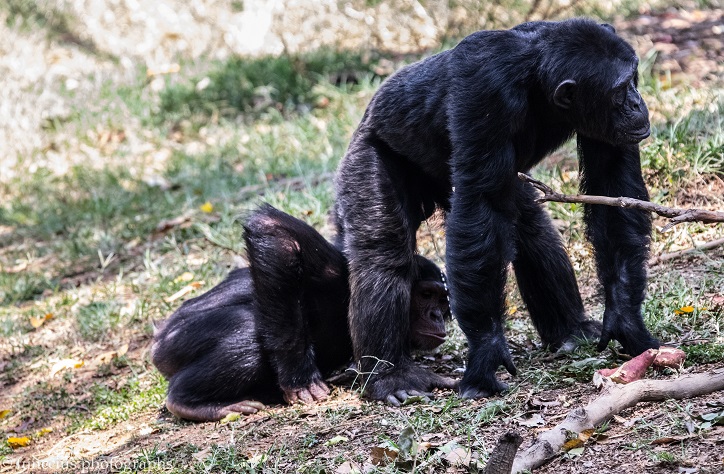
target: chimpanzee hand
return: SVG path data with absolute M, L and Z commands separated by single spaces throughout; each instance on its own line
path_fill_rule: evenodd
M 499 366 L 503 365 L 510 374 L 515 376 L 518 372 L 513 363 L 511 355 L 503 334 L 492 334 L 476 341 L 469 341 L 468 365 L 459 389 L 460 393 L 463 398 L 473 399 L 489 397 L 508 389 L 508 385 L 498 380 L 495 375 Z
M 293 404 L 298 402 L 306 404 L 311 403 L 318 402 L 326 399 L 330 392 L 330 390 L 324 382 L 320 380 L 313 380 L 308 386 L 292 388 L 282 388 L 284 400 L 289 404 Z
M 650 334 L 644 325 L 641 317 L 627 317 L 620 311 L 607 307 L 604 313 L 603 323 L 603 327 L 600 340 L 597 347 L 599 351 L 604 350 L 612 339 L 617 340 L 622 346 L 623 353 L 633 356 L 637 356 L 650 348 L 659 348 L 660 342 Z
M 368 381 L 364 389 L 364 396 L 371 399 L 384 401 L 394 406 L 399 406 L 412 396 L 420 396 L 427 397 L 434 388 L 453 388 L 457 387 L 457 381 L 450 378 L 441 376 L 408 362 L 386 373 Z

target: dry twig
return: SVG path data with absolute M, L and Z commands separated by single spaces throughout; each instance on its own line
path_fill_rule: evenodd
M 724 212 L 699 209 L 684 209 L 672 208 L 628 197 L 615 197 L 584 195 L 567 195 L 556 192 L 545 184 L 523 173 L 517 173 L 520 180 L 530 183 L 539 190 L 543 192 L 543 196 L 535 201 L 544 202 L 550 201 L 572 203 L 594 204 L 625 208 L 630 208 L 648 211 L 670 219 L 669 223 L 660 231 L 665 232 L 675 225 L 684 222 L 692 222 L 713 223 L 724 222 Z
M 671 380 L 657 380 L 643 379 L 624 385 L 614 383 L 608 380 L 601 394 L 586 406 L 577 408 L 568 414 L 565 420 L 554 427 L 540 434 L 529 448 L 517 454 L 511 472 L 516 473 L 537 468 L 559 452 L 567 439 L 568 432 L 579 433 L 596 427 L 620 412 L 641 402 L 662 401 L 668 399 L 686 399 L 707 394 L 724 389 L 724 367 L 706 373 L 690 374 Z

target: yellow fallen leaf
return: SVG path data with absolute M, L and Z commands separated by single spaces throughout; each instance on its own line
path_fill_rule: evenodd
M 61 371 L 69 369 L 74 369 L 82 367 L 84 364 L 83 360 L 74 359 L 70 358 L 72 359 L 67 359 L 61 360 L 55 363 L 51 369 L 50 376 L 52 377 Z
M 53 318 L 53 314 L 52 313 L 48 313 L 41 317 L 32 317 L 32 315 L 29 319 L 31 325 L 36 329 L 43 325 L 45 322 Z
M 16 449 L 22 447 L 28 446 L 31 442 L 30 438 L 28 437 L 9 437 L 7 440 L 8 445 L 13 449 Z
M 516 313 L 517 311 L 517 306 L 510 306 L 508 309 L 507 313 L 508 315 L 512 315 Z
M 40 437 L 50 433 L 54 430 L 50 427 L 46 427 L 41 429 L 36 433 L 36 436 Z
M 200 210 L 205 213 L 209 213 L 213 212 L 213 205 L 208 201 L 205 202 L 205 203 L 200 206 Z
M 178 283 L 179 282 L 187 282 L 193 280 L 194 276 L 193 273 L 189 272 L 184 272 L 184 273 L 180 275 L 174 279 L 174 282 Z
M 157 68 L 151 68 L 147 69 L 146 73 L 148 78 L 161 75 L 172 74 L 176 73 L 180 71 L 180 65 L 176 63 L 171 63 L 169 64 L 161 65 Z M 175 33 L 167 33 L 167 37 L 171 38 Z
M 101 364 L 109 364 L 113 359 L 121 357 L 127 353 L 128 349 L 128 344 L 123 344 L 119 349 L 112 351 L 105 352 L 100 354 L 95 358 L 95 362 Z
M 241 416 L 240 413 L 232 412 L 228 414 L 225 417 L 219 421 L 221 422 L 219 423 L 223 424 L 236 421 L 240 419 Z
M 11 413 L 11 410 L 7 409 L 2 409 L 4 410 L 0 410 L 0 419 L 2 419 L 6 417 L 7 415 Z
M 44 318 L 39 318 L 30 316 L 29 321 L 32 327 L 37 329 L 38 328 L 44 324 L 45 320 Z
M 126 344 L 124 344 L 117 350 L 118 356 L 119 357 L 121 357 L 127 353 L 129 348 L 129 346 L 126 342 Z
M 691 313 L 693 312 L 695 308 L 691 306 L 684 306 L 674 311 L 675 313 L 681 315 L 679 314 Z

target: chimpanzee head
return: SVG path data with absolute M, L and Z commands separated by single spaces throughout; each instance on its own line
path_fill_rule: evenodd
M 412 349 L 421 350 L 430 350 L 434 349 L 443 343 L 446 336 L 445 321 L 450 312 L 447 291 L 442 278 L 442 273 L 436 265 L 422 257 L 416 255 L 416 261 L 418 268 L 418 278 L 414 281 L 411 294 L 410 317 L 410 341 Z
M 636 144 L 650 135 L 650 126 L 647 107 L 637 89 L 637 74 L 638 60 L 632 47 L 616 34 L 611 26 L 579 21 L 572 25 L 570 34 L 553 36 L 544 47 L 544 58 L 541 63 L 541 77 L 553 104 L 578 134 L 616 145 Z

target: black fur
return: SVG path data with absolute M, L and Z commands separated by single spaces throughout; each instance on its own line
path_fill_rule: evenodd
M 205 294 L 187 301 L 169 318 L 156 328 L 151 352 L 153 363 L 169 381 L 167 408 L 179 417 L 199 421 L 219 420 L 231 412 L 253 413 L 263 406 L 257 402 L 312 401 L 326 397 L 328 390 L 322 378 L 352 360 L 352 345 L 346 317 L 349 297 L 347 264 L 342 252 L 329 243 L 310 226 L 268 205 L 250 215 L 243 231 L 251 267 L 232 271 L 226 279 Z M 416 330 L 405 335 L 420 348 L 431 348 L 439 345 L 444 337 L 443 315 L 447 312 L 447 302 L 440 271 L 433 263 L 421 257 L 416 257 L 421 293 L 415 297 L 418 305 L 409 313 Z
M 649 135 L 648 111 L 636 88 L 637 59 L 632 48 L 609 27 L 582 18 L 560 22 L 530 22 L 505 31 L 483 31 L 470 35 L 454 48 L 401 69 L 381 86 L 369 105 L 337 172 L 335 219 L 349 264 L 351 296 L 349 315 L 355 357 L 362 360 L 362 369 L 372 369 L 365 356 L 373 356 L 394 363 L 393 369 L 370 380 L 366 395 L 380 400 L 401 389 L 429 389 L 435 382 L 425 373 L 411 364 L 405 341 L 414 268 L 415 230 L 438 206 L 446 211 L 447 257 L 452 309 L 469 343 L 468 367 L 460 387 L 463 397 L 485 397 L 506 388 L 494 376 L 499 364 L 516 373 L 503 332 L 505 267 L 512 261 L 525 303 L 544 343 L 555 350 L 578 336 L 601 336 L 601 347 L 612 338 L 622 343 L 624 352 L 634 355 L 659 344 L 644 327 L 641 312 L 650 229 L 649 215 L 643 211 L 588 206 L 585 218 L 607 298 L 602 335 L 600 325 L 586 318 L 572 268 L 559 237 L 542 208 L 533 201 L 533 189 L 517 180 L 517 172 L 528 170 L 576 134 L 584 178 L 583 191 L 648 199 L 640 171 L 638 142 Z

